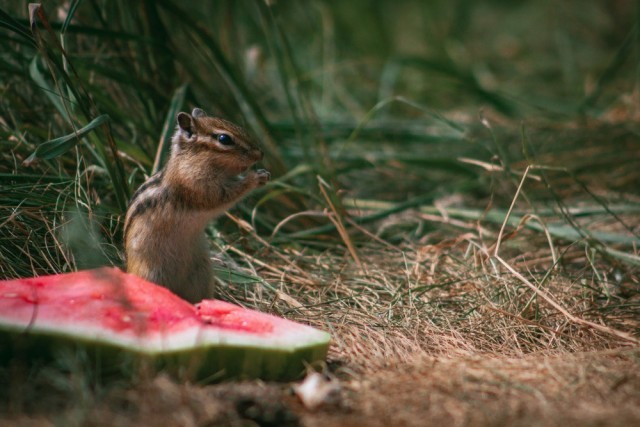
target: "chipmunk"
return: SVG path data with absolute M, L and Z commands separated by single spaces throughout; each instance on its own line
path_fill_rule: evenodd
M 177 127 L 172 139 L 171 155 L 165 167 L 142 184 L 132 197 L 126 213 L 124 229 L 125 252 L 128 272 L 168 288 L 181 297 L 191 302 L 198 302 L 213 295 L 213 272 L 209 256 L 209 247 L 204 230 L 209 221 L 221 215 L 252 190 L 267 183 L 270 179 L 270 173 L 264 169 L 249 171 L 250 167 L 263 158 L 263 153 L 254 140 L 240 127 L 220 118 L 210 117 L 201 109 L 195 108 L 190 114 L 182 112 L 177 115 Z

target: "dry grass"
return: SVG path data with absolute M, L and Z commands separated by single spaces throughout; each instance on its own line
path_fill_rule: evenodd
M 518 357 L 533 353 L 555 354 L 637 346 L 640 320 L 636 314 L 640 305 L 637 268 L 614 271 L 609 261 L 598 256 L 592 257 L 581 245 L 549 243 L 544 234 L 521 229 L 504 233 L 499 256 L 495 256 L 497 230 L 485 235 L 470 231 L 448 238 L 440 230 L 422 238 L 422 242 L 405 243 L 395 246 L 378 239 L 358 248 L 360 263 L 356 263 L 347 248 L 311 255 L 290 251 L 285 265 L 274 253 L 278 250 L 270 246 L 261 256 L 272 267 L 261 272 L 263 278 L 278 288 L 276 293 L 265 294 L 259 285 L 253 289 L 229 288 L 227 296 L 264 311 L 270 311 L 332 331 L 334 339 L 332 358 L 364 370 L 415 358 L 417 354 L 436 356 L 483 354 Z M 409 216 L 419 216 L 418 212 L 410 212 L 394 220 L 403 221 Z M 304 277 L 295 271 L 305 271 Z
M 356 410 L 346 416 L 337 416 L 327 413 L 307 425 L 400 425 L 416 426 L 425 425 L 543 425 L 547 426 L 594 425 L 634 425 L 640 417 L 638 376 L 637 371 L 640 353 L 636 350 L 622 351 L 608 351 L 566 354 L 551 356 L 535 355 L 518 358 L 509 358 L 498 356 L 420 357 L 410 363 L 372 373 L 350 384 L 350 390 L 355 399 Z

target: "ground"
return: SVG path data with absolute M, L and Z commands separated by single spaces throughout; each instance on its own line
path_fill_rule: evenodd
M 128 390 L 113 386 L 94 398 L 86 410 L 66 404 L 38 405 L 18 414 L 3 416 L 5 425 L 52 425 L 56 420 L 66 425 L 190 425 L 332 426 L 521 425 L 560 426 L 634 426 L 640 419 L 640 349 L 619 349 L 552 355 L 537 354 L 519 358 L 506 358 L 495 355 L 422 356 L 408 362 L 394 363 L 357 373 L 345 371 L 332 379 L 339 387 L 318 409 L 310 410 L 305 408 L 293 392 L 291 384 L 247 382 L 202 386 L 179 383 L 161 374 Z M 61 412 L 52 408 L 71 406 Z
M 331 390 L 316 408 L 305 406 L 294 390 L 301 382 L 275 383 L 256 381 L 229 381 L 219 384 L 196 384 L 177 380 L 164 374 L 143 375 L 131 382 L 94 383 L 83 371 L 69 374 L 42 370 L 34 374 L 35 384 L 12 387 L 17 394 L 6 395 L 3 423 L 11 425 L 143 425 L 380 426 L 469 425 L 478 426 L 511 425 L 571 426 L 634 425 L 640 420 L 640 350 L 633 336 L 623 331 L 637 328 L 638 317 L 619 310 L 637 303 L 638 295 L 606 301 L 588 297 L 569 273 L 581 260 L 577 257 L 561 268 L 545 287 L 547 299 L 575 313 L 598 309 L 594 326 L 565 316 L 545 300 L 535 303 L 535 310 L 526 311 L 536 294 L 500 269 L 499 274 L 483 272 L 483 259 L 475 266 L 460 262 L 464 254 L 463 238 L 455 244 L 428 245 L 377 258 L 383 252 L 377 244 L 360 250 L 361 265 L 356 265 L 346 253 L 329 252 L 312 258 L 298 254 L 297 263 L 317 266 L 298 281 L 313 280 L 313 284 L 288 283 L 275 298 L 257 290 L 247 291 L 246 285 L 227 285 L 225 297 L 331 331 L 333 340 L 327 363 L 319 369 Z M 428 275 L 435 284 L 449 284 L 425 290 Z M 272 262 L 273 269 L 292 267 Z M 610 311 L 602 311 L 600 306 L 609 304 Z

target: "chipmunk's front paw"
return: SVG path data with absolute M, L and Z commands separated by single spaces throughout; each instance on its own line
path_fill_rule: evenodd
M 255 173 L 257 181 L 257 185 L 259 186 L 263 186 L 264 185 L 270 180 L 271 176 L 270 172 L 264 169 L 260 169 L 255 172 Z

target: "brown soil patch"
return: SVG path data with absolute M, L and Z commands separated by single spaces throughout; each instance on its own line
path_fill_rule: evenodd
M 439 425 L 462 426 L 534 425 L 555 426 L 635 426 L 640 420 L 640 350 L 633 349 L 556 355 L 533 355 L 522 358 L 504 358 L 493 356 L 442 357 L 421 357 L 412 362 L 384 368 L 350 378 L 334 379 L 341 387 L 321 407 L 313 411 L 306 410 L 287 384 L 266 384 L 259 382 L 229 383 L 206 386 L 179 384 L 163 375 L 127 390 L 115 387 L 83 410 L 74 405 L 61 412 L 53 412 L 37 405 L 30 416 L 25 412 L 2 418 L 5 425 L 52 425 L 55 420 L 64 420 L 67 425 L 232 426 L 418 426 Z

